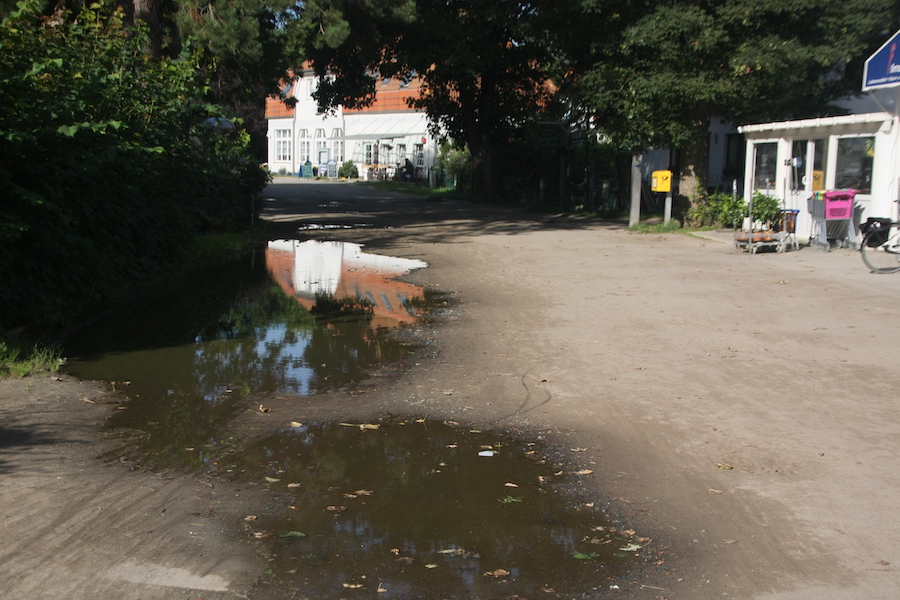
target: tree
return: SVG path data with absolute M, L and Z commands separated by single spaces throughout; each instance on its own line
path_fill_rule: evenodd
M 506 143 L 516 130 L 549 106 L 552 92 L 547 86 L 551 61 L 541 21 L 561 3 L 544 0 L 529 2 L 486 0 L 409 0 L 402 2 L 351 0 L 309 0 L 296 27 L 297 47 L 312 61 L 321 80 L 317 101 L 325 108 L 366 105 L 374 96 L 375 77 L 422 77 L 423 93 L 412 105 L 425 111 L 435 128 L 467 146 L 472 153 L 476 174 L 476 191 L 481 198 L 491 199 L 493 190 L 492 154 L 497 145 Z
M 190 51 L 175 58 L 152 59 L 146 52 L 149 40 L 143 27 L 126 28 L 121 11 L 97 4 L 74 15 L 63 10 L 43 18 L 38 2 L 29 2 L 0 25 L 0 182 L 0 273 L 0 333 L 25 323 L 61 321 L 90 303 L 181 256 L 199 231 L 223 229 L 250 222 L 251 196 L 262 189 L 267 176 L 249 156 L 247 135 L 236 132 L 228 137 L 210 134 L 200 123 L 205 117 L 218 115 L 202 96 L 206 83 Z
M 853 0 L 839 3 L 828 0 L 712 0 L 683 0 L 675 2 L 634 4 L 615 13 L 616 27 L 606 29 L 607 41 L 601 45 L 573 44 L 568 48 L 576 66 L 566 88 L 578 106 L 593 115 L 604 132 L 625 147 L 691 147 L 694 160 L 707 156 L 703 149 L 709 117 L 714 114 L 739 122 L 807 117 L 834 113 L 833 101 L 859 90 L 864 60 L 900 25 L 900 4 L 894 0 Z M 610 15 L 611 4 L 587 0 L 582 3 L 583 21 L 599 24 Z

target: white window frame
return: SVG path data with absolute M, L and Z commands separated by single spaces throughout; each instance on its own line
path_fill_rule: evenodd
M 275 133 L 276 140 L 275 145 L 276 162 L 290 162 L 292 158 L 292 150 L 291 129 L 277 129 Z

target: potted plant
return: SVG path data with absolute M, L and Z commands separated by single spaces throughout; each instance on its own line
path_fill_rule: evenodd
M 783 218 L 783 214 L 780 199 L 756 191 L 753 195 L 750 207 L 752 228 L 754 232 L 763 232 L 763 240 L 767 235 L 770 240 L 772 232 L 780 229 Z

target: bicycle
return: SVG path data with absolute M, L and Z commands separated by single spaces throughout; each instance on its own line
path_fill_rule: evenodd
M 870 268 L 871 272 L 881 274 L 892 273 L 900 271 L 900 223 L 887 218 L 868 218 L 866 222 L 859 226 L 864 235 L 860 248 L 863 262 Z

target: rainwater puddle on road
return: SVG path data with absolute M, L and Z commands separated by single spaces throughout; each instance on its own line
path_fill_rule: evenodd
M 417 348 L 390 335 L 396 328 L 413 323 L 430 309 L 433 295 L 423 288 L 398 281 L 394 277 L 427 265 L 421 261 L 365 253 L 354 243 L 283 240 L 270 242 L 264 251 L 229 259 L 164 283 L 138 303 L 119 309 L 66 346 L 68 373 L 83 379 L 110 381 L 130 399 L 110 421 L 111 427 L 140 432 L 144 437 L 132 457 L 159 466 L 198 468 L 212 461 L 226 442 L 226 426 L 255 399 L 271 393 L 304 396 L 333 391 L 363 378 L 368 369 L 409 356 Z
M 356 243 L 280 240 L 253 254 L 233 257 L 158 285 L 140 301 L 114 311 L 66 346 L 67 372 L 80 378 L 110 381 L 129 398 L 109 420 L 110 432 L 129 432 L 116 454 L 144 467 L 204 470 L 272 491 L 273 500 L 243 522 L 247 535 L 271 555 L 271 567 L 260 579 L 258 598 L 427 598 L 602 597 L 610 594 L 610 580 L 635 566 L 647 541 L 628 531 L 616 531 L 601 511 L 556 488 L 579 477 L 542 461 L 542 449 L 498 434 L 424 420 L 387 419 L 376 423 L 292 423 L 258 441 L 237 440 L 232 423 L 246 410 L 258 410 L 258 400 L 272 393 L 302 399 L 358 382 L 372 368 L 410 356 L 417 347 L 391 334 L 432 312 L 441 296 L 394 278 L 426 263 L 366 253 Z
M 248 535 L 268 545 L 272 565 L 257 587 L 260 598 L 352 598 L 595 598 L 610 595 L 611 580 L 634 567 L 646 541 L 631 531 L 617 531 L 601 511 L 555 489 L 561 480 L 580 476 L 560 473 L 561 466 L 545 464 L 538 447 L 495 434 L 422 419 L 376 422 L 294 426 L 245 448 L 226 467 L 271 489 L 277 495 L 267 514 L 247 515 L 244 524 Z

